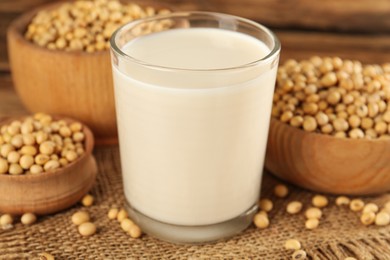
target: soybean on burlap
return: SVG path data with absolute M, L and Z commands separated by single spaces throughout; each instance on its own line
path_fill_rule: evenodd
M 107 212 L 112 205 L 121 206 L 124 200 L 122 192 L 122 182 L 120 171 L 119 151 L 117 147 L 97 148 L 95 154 L 99 169 L 97 182 L 92 191 L 95 198 L 95 204 L 87 209 L 98 228 L 98 233 L 91 237 L 84 238 L 79 235 L 76 227 L 70 222 L 71 215 L 82 207 L 78 205 L 54 215 L 39 218 L 38 223 L 29 227 L 16 224 L 14 229 L 6 231 L 0 229 L 0 259 L 33 259 L 40 252 L 48 252 L 52 254 L 58 259 L 291 259 L 291 252 L 284 249 L 284 242 L 290 238 L 296 238 L 300 240 L 310 259 L 343 259 L 348 256 L 352 256 L 358 259 L 390 259 L 390 227 L 363 226 L 359 220 L 359 214 L 352 212 L 345 207 L 341 208 L 334 205 L 334 197 L 330 197 L 330 205 L 323 210 L 324 215 L 318 228 L 314 230 L 304 230 L 304 224 L 305 218 L 303 213 L 296 215 L 288 215 L 285 211 L 286 204 L 292 200 L 301 200 L 307 208 L 314 193 L 290 186 L 290 195 L 285 199 L 276 198 L 272 193 L 273 186 L 280 181 L 268 174 L 264 176 L 263 183 L 262 196 L 270 198 L 274 201 L 274 208 L 270 213 L 271 226 L 267 229 L 261 230 L 251 227 L 241 234 L 226 241 L 203 245 L 176 245 L 161 241 L 149 236 L 145 235 L 140 239 L 132 239 L 122 231 L 117 221 L 112 221 L 107 218 Z M 371 201 L 381 205 L 390 198 L 389 194 L 380 196 L 363 198 L 366 202 Z

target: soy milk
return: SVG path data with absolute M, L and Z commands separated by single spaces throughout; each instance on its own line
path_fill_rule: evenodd
M 122 169 L 126 200 L 138 211 L 151 218 L 169 224 L 193 226 L 215 224 L 235 218 L 253 206 L 258 201 L 266 145 L 277 64 L 250 64 L 269 54 L 270 50 L 261 42 L 253 37 L 237 32 L 220 29 L 206 28 L 192 28 L 188 29 L 175 29 L 137 38 L 125 45 L 122 51 L 129 55 L 127 62 L 119 61 L 118 66 L 113 67 Z

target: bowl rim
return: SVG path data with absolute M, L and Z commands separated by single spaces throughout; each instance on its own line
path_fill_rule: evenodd
M 54 115 L 50 115 L 56 120 L 64 120 L 71 123 L 76 122 L 81 123 L 83 127 L 83 132 L 85 135 L 84 148 L 85 150 L 83 154 L 74 161 L 64 166 L 37 174 L 22 174 L 18 175 L 4 174 L 0 174 L 0 181 L 17 181 L 24 182 L 28 180 L 32 181 L 54 177 L 63 173 L 65 169 L 72 168 L 80 162 L 87 160 L 92 153 L 94 145 L 94 137 L 92 131 L 83 123 L 72 118 Z M 0 121 L 0 127 L 9 123 L 15 120 L 22 120 L 27 117 L 32 115 L 25 115 L 21 116 L 10 117 Z
M 338 138 L 331 135 L 323 134 L 316 132 L 309 132 L 304 130 L 300 128 L 295 127 L 280 121 L 280 120 L 271 116 L 271 124 L 273 123 L 279 125 L 281 125 L 286 128 L 290 131 L 294 131 L 302 135 L 311 136 L 315 138 L 321 138 L 333 141 L 338 141 L 342 142 L 349 143 L 363 142 L 371 144 L 374 143 L 383 143 L 390 142 L 390 138 L 388 139 L 378 139 L 380 138 L 370 139 L 362 138 L 358 139 L 354 139 L 349 137 L 343 138 Z
M 91 52 L 91 53 L 81 50 L 74 50 L 70 51 L 58 50 L 57 49 L 53 50 L 40 46 L 25 38 L 24 35 L 28 25 L 32 20 L 35 15 L 40 11 L 45 10 L 50 10 L 67 3 L 72 3 L 75 1 L 62 1 L 58 2 L 52 2 L 41 5 L 38 6 L 29 11 L 23 13 L 14 19 L 8 27 L 7 30 L 7 36 L 8 40 L 13 39 L 17 40 L 29 47 L 42 52 L 62 55 L 73 56 L 102 56 L 110 54 L 110 49 L 98 51 Z M 150 2 L 143 3 L 140 1 L 119 1 L 122 3 L 134 3 L 142 7 L 146 7 L 151 6 L 158 10 L 161 9 L 168 9 L 172 11 L 176 10 L 173 7 L 166 4 L 161 4 L 158 2 L 154 3 Z

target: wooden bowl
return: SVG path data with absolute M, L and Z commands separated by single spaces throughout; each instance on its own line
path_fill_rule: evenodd
M 7 35 L 8 41 L 8 50 L 13 80 L 17 93 L 28 110 L 32 112 L 40 112 L 68 116 L 81 121 L 90 127 L 98 139 L 109 142 L 115 141 L 117 133 L 114 101 L 113 86 L 111 71 L 110 55 L 109 51 L 90 53 L 79 51 L 68 52 L 56 50 L 49 50 L 32 43 L 23 37 L 28 24 L 38 11 L 57 7 L 57 3 L 36 9 L 21 16 L 10 25 Z
M 32 112 L 42 112 L 74 118 L 88 125 L 95 135 L 97 144 L 109 144 L 118 142 L 111 63 L 109 50 L 90 53 L 82 51 L 69 51 L 51 50 L 39 46 L 24 38 L 24 34 L 30 21 L 39 11 L 53 9 L 65 2 L 57 2 L 40 7 L 17 18 L 10 26 L 7 33 L 9 58 L 13 81 L 18 94 L 25 106 Z M 148 1 L 139 5 L 142 6 L 150 5 L 157 9 L 172 8 L 161 4 L 157 1 Z
M 270 127 L 265 165 L 271 172 L 280 178 L 305 188 L 319 192 L 338 194 L 360 195 L 373 194 L 385 192 L 390 190 L 390 162 L 389 158 L 390 150 L 390 140 L 344 139 L 336 138 L 331 136 L 308 132 L 288 125 L 272 118 Z
M 38 11 L 52 9 L 63 3 L 62 2 L 42 6 L 17 18 L 10 26 L 7 33 L 8 43 L 8 50 L 13 80 L 17 93 L 28 110 L 32 112 L 42 112 L 74 118 L 86 124 L 92 129 L 98 144 L 105 143 L 117 143 L 117 133 L 115 107 L 110 52 L 106 50 L 93 53 L 87 53 L 83 51 L 69 51 L 51 50 L 39 46 L 24 38 L 24 34 L 29 23 Z M 156 2 L 155 7 L 159 9 L 166 7 Z
M 0 212 L 18 215 L 28 212 L 32 212 L 39 215 L 54 213 L 70 207 L 79 201 L 92 187 L 96 179 L 97 169 L 96 163 L 92 153 L 94 143 L 94 139 L 91 131 L 84 125 L 83 130 L 85 137 L 85 153 L 76 160 L 64 167 L 34 175 L 0 175 L 0 189 L 1 193 L 0 206 Z M 6 124 L 15 119 L 3 121 L 2 124 Z M 69 123 L 74 120 L 66 119 Z

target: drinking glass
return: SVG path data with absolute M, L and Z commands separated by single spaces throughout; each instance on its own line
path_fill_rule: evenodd
M 226 14 L 207 12 L 180 12 L 133 21 L 119 28 L 111 37 L 111 51 L 121 163 L 125 196 L 130 217 L 139 225 L 144 232 L 164 240 L 180 243 L 201 243 L 225 238 L 240 232 L 249 226 L 257 210 L 271 111 L 273 94 L 281 44 L 273 33 L 264 26 L 250 20 Z M 254 56 L 251 60 L 234 66 L 224 63 L 225 58 L 229 61 L 229 53 L 219 61 L 219 65 L 209 65 L 211 53 L 206 48 L 196 53 L 185 53 L 189 58 L 178 64 L 174 64 L 181 50 L 184 44 L 191 45 L 213 44 L 213 48 L 231 48 Z M 205 34 L 209 42 L 191 42 L 188 37 L 195 37 L 193 33 Z M 174 53 L 162 63 L 153 62 L 154 55 L 164 55 L 166 51 Z M 168 42 L 164 35 L 175 38 L 182 40 Z M 196 59 L 200 65 L 191 67 L 192 62 Z M 247 44 L 255 48 L 246 48 Z

